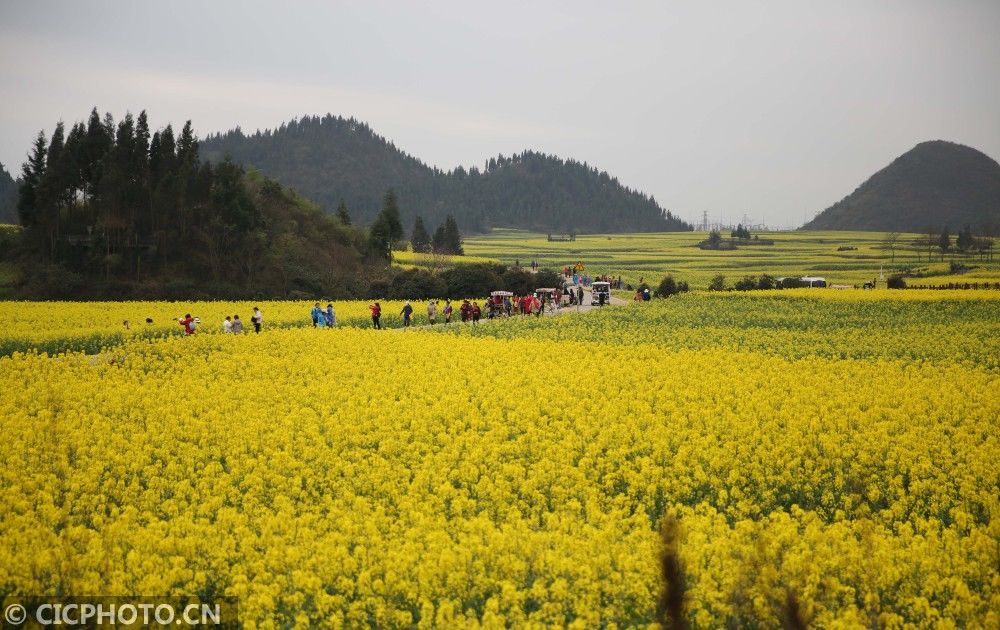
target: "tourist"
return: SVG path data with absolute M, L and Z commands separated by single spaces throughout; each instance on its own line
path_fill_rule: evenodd
M 381 307 L 379 303 L 375 302 L 369 306 L 371 312 L 371 316 L 373 323 L 373 328 L 381 330 L 380 318 L 381 316 Z
M 430 325 L 434 325 L 436 321 L 437 307 L 437 301 L 429 300 L 427 306 L 427 314 L 428 320 Z
M 334 309 L 332 303 L 328 303 L 326 309 L 325 315 L 326 323 L 327 327 L 332 328 L 336 326 L 336 317 Z
M 234 334 L 240 334 L 244 331 L 243 323 L 238 314 L 236 314 L 233 319 L 231 331 Z
M 445 319 L 443 323 L 447 324 L 451 323 L 453 312 L 453 307 L 451 303 L 450 299 L 446 299 L 446 304 L 443 311 Z
M 262 328 L 263 318 L 261 310 L 255 306 L 253 310 L 252 321 L 255 331 L 255 333 L 260 333 Z
M 195 333 L 197 324 L 194 318 L 190 314 L 186 314 L 183 318 L 179 318 L 178 322 L 184 329 L 184 335 L 191 335 Z
M 233 322 L 231 316 L 226 316 L 226 317 L 222 324 L 222 332 L 225 334 L 232 333 Z
M 404 328 L 411 326 L 411 316 L 413 312 L 413 309 L 410 303 L 410 301 L 406 301 L 401 313 L 403 317 L 403 324 Z
M 477 301 L 470 306 L 470 312 L 473 324 L 477 324 L 479 322 L 481 315 L 481 309 Z

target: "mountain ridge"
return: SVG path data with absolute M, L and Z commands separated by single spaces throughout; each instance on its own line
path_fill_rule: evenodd
M 233 160 L 257 169 L 318 203 L 331 213 L 343 199 L 355 219 L 367 224 L 375 218 L 386 190 L 392 187 L 398 195 L 403 223 L 408 229 L 419 214 L 429 226 L 441 223 L 447 214 L 453 214 L 464 231 L 483 231 L 493 227 L 515 227 L 541 231 L 566 232 L 683 231 L 692 227 L 660 206 L 653 197 L 623 185 L 607 173 L 580 162 L 534 151 L 488 159 L 483 169 L 457 167 L 447 172 L 429 165 L 401 149 L 360 120 L 330 115 L 306 116 L 284 123 L 275 129 L 246 134 L 239 127 L 224 133 L 210 134 L 200 142 L 203 157 L 216 161 L 229 154 Z

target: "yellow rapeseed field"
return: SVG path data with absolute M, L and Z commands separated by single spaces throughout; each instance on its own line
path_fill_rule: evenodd
M 260 335 L 208 335 L 126 340 L 100 355 L 17 353 L 0 359 L 0 503 L 0 591 L 10 595 L 184 595 L 239 598 L 241 623 L 249 627 L 627 627 L 652 625 L 659 591 L 657 526 L 670 514 L 680 525 L 687 619 L 693 627 L 779 627 L 791 592 L 805 620 L 818 627 L 999 627 L 1000 619 L 1000 360 L 1000 299 L 965 292 L 847 293 L 795 291 L 752 295 L 693 295 L 579 315 L 407 331 L 271 329 Z

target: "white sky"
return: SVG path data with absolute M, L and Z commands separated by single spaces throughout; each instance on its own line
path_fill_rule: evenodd
M 305 114 L 333 113 L 360 118 L 412 155 L 445 169 L 482 163 L 492 155 L 532 149 L 585 161 L 618 177 L 624 184 L 653 194 L 662 205 L 689 220 L 750 217 L 773 226 L 795 226 L 852 191 L 864 179 L 919 142 L 932 139 L 954 140 L 1000 158 L 1000 1 L 810 2 L 287 2 L 65 2 L 0 0 L 0 161 L 16 176 L 36 131 L 84 119 L 93 105 L 116 116 L 147 109 L 154 126 L 191 119 L 200 135 L 239 126 L 251 132 Z

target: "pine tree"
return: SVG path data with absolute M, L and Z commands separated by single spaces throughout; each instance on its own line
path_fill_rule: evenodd
M 445 246 L 448 252 L 453 255 L 464 255 L 464 251 L 460 234 L 457 223 L 453 216 L 449 214 L 446 217 L 444 228 Z
M 947 226 L 945 226 L 942 231 L 939 238 L 939 247 L 942 254 L 946 253 L 950 250 L 951 246 L 951 240 L 949 230 Z
M 347 206 L 343 199 L 341 199 L 336 211 L 336 216 L 340 224 L 346 226 L 350 226 L 352 222 Z
M 44 131 L 40 131 L 34 143 L 32 154 L 22 167 L 21 185 L 19 191 L 19 196 L 17 206 L 18 214 L 21 225 L 30 230 L 37 227 L 39 218 L 37 205 L 40 185 L 45 174 L 47 145 Z
M 413 251 L 419 253 L 429 253 L 431 250 L 431 238 L 426 229 L 423 220 L 421 216 L 417 215 L 415 219 L 414 225 L 411 236 L 411 243 Z
M 446 253 L 446 237 L 444 224 L 440 224 L 437 228 L 432 238 L 432 252 L 441 254 Z
M 382 214 L 385 218 L 387 228 L 391 246 L 402 240 L 404 233 L 400 217 L 400 213 L 396 196 L 394 190 L 390 189 L 386 192 L 383 202 Z
M 961 251 L 964 252 L 968 251 L 972 246 L 974 241 L 970 225 L 966 225 L 965 229 L 960 231 L 957 238 L 956 243 L 957 248 Z
M 198 163 L 198 143 L 193 132 L 191 120 L 187 120 L 184 126 L 177 144 L 177 159 L 179 164 L 185 167 L 189 167 Z
M 375 220 L 370 227 L 369 232 L 368 244 L 370 250 L 374 256 L 387 262 L 391 262 L 391 228 L 383 210 Z

